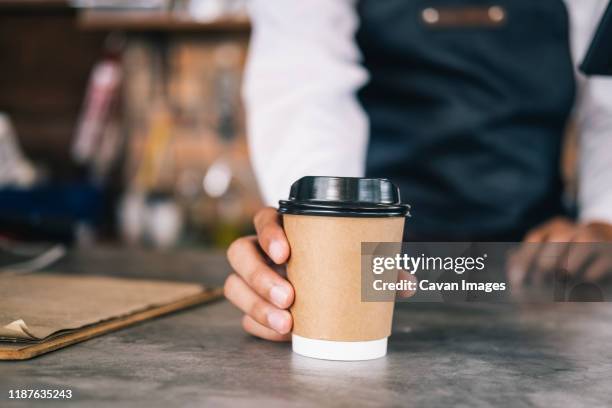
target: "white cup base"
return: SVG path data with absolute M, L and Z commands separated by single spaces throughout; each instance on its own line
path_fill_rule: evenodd
M 320 359 L 330 360 L 353 361 L 368 360 L 380 358 L 386 355 L 387 349 L 387 338 L 368 341 L 332 341 L 306 338 L 292 333 L 292 346 L 293 352 L 303 356 Z

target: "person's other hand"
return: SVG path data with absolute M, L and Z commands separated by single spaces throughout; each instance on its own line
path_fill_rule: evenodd
M 269 207 L 261 210 L 254 216 L 254 223 L 257 235 L 239 238 L 230 245 L 227 252 L 228 260 L 234 271 L 225 281 L 224 292 L 227 299 L 245 313 L 242 320 L 243 328 L 249 333 L 255 336 L 274 341 L 289 341 L 292 327 L 292 317 L 288 310 L 294 299 L 294 291 L 292 285 L 283 277 L 285 264 L 290 256 L 290 248 L 282 226 L 280 217 L 274 208 Z
M 557 217 L 535 228 L 524 237 L 524 243 L 510 259 L 510 265 L 508 269 L 508 277 L 512 288 L 519 288 L 529 281 L 537 286 L 560 271 L 575 279 L 580 275 L 581 280 L 590 281 L 599 281 L 612 271 L 612 258 L 607 250 L 608 245 L 597 245 L 596 243 L 612 242 L 612 224 L 600 222 L 594 222 L 582 224 L 576 223 L 569 219 L 561 217 Z

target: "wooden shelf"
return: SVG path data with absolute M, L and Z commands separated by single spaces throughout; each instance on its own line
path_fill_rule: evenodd
M 170 12 L 158 11 L 99 11 L 87 10 L 78 14 L 78 27 L 84 30 L 99 31 L 117 30 L 137 32 L 154 31 L 200 31 L 223 32 L 241 32 L 248 33 L 250 29 L 249 21 L 245 18 L 228 18 L 209 22 L 196 20 L 189 16 Z
M 0 9 L 28 9 L 37 8 L 41 9 L 52 8 L 69 8 L 68 0 L 0 0 Z

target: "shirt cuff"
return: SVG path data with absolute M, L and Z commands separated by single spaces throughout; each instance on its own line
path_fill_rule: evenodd
M 579 215 L 579 219 L 581 223 L 598 222 L 603 222 L 607 223 L 612 224 L 612 194 L 608 194 L 600 199 L 595 203 L 587 205 L 582 205 Z

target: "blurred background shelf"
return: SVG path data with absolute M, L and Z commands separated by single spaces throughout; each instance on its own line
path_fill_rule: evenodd
M 36 241 L 54 241 L 85 246 L 95 242 L 111 242 L 165 248 L 175 246 L 205 246 L 224 247 L 236 237 L 251 233 L 250 221 L 261 204 L 248 157 L 240 89 L 250 30 L 244 0 L 20 0 L 0 0 L 0 114 L 11 127 L 7 133 L 23 153 L 13 161 L 23 164 L 25 159 L 33 170 L 26 187 L 16 192 L 11 183 L 0 182 L 0 204 L 7 204 L 7 197 L 15 198 L 11 211 L 0 211 L 0 237 Z M 82 214 L 71 207 L 75 197 L 100 204 L 79 204 L 79 208 L 93 210 Z M 162 218 L 166 224 L 153 225 Z M 22 202 L 36 204 L 27 208 Z
M 3 9 L 41 8 L 65 8 L 69 6 L 68 1 L 66 0 L 0 0 L 0 10 Z
M 81 29 L 95 31 L 105 31 L 116 30 L 137 32 L 142 31 L 187 31 L 233 32 L 248 33 L 250 29 L 250 23 L 246 17 L 224 18 L 211 21 L 200 21 L 189 16 L 174 12 L 158 11 L 109 11 L 88 10 L 80 12 L 77 21 L 78 25 Z

